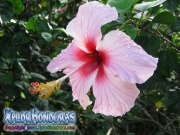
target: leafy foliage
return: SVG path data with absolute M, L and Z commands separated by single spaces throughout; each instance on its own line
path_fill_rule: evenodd
M 174 24 L 176 20 L 174 19 L 176 19 L 174 15 L 173 17 L 173 14 L 169 12 L 163 12 L 159 13 L 157 16 L 154 17 L 153 22 L 159 23 L 162 24 Z
M 7 132 L 3 131 L 3 123 L 0 124 L 0 134 L 43 134 L 48 135 L 53 134 L 64 134 L 103 135 L 107 134 L 118 135 L 176 135 L 180 134 L 180 120 L 179 116 L 180 112 L 180 35 L 180 0 L 174 0 L 99 0 L 104 4 L 108 3 L 119 11 L 119 16 L 118 20 L 108 23 L 101 28 L 104 34 L 113 29 L 118 29 L 125 32 L 150 55 L 159 58 L 158 67 L 153 76 L 143 84 L 136 84 L 141 92 L 133 108 L 122 117 L 116 117 L 106 116 L 92 112 L 93 105 L 88 106 L 87 110 L 83 110 L 77 101 L 72 101 L 72 94 L 71 87 L 68 80 L 63 83 L 61 89 L 57 91 L 48 99 L 42 99 L 37 96 L 32 94 L 28 89 L 31 82 L 35 81 L 42 82 L 46 82 L 51 81 L 63 76 L 62 72 L 52 74 L 48 72 L 46 68 L 51 59 L 60 53 L 62 49 L 66 48 L 72 38 L 67 35 L 65 29 L 69 21 L 76 16 L 79 6 L 84 2 L 81 0 L 1 0 L 0 3 L 0 80 L 0 108 L 10 107 L 18 111 L 25 110 L 29 110 L 35 107 L 41 110 L 45 110 L 56 111 L 61 110 L 65 111 L 70 110 L 74 110 L 77 114 L 77 128 L 76 133 L 72 132 L 27 132 L 23 133 Z M 95 100 L 91 91 L 89 94 L 91 101 Z M 0 115 L 1 122 L 3 118 L 3 113 L 1 110 Z
M 116 7 L 117 11 L 120 13 L 125 11 L 129 9 L 132 5 L 134 1 L 132 0 L 120 0 L 122 1 L 116 0 L 108 0 L 108 4 L 113 7 Z

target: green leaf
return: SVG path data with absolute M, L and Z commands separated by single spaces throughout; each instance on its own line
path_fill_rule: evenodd
M 27 82 L 23 81 L 15 81 L 14 84 L 16 86 L 23 90 L 26 90 L 24 91 L 28 90 L 30 86 Z
M 167 111 L 169 112 L 176 113 L 180 113 L 180 91 L 172 91 L 168 93 L 164 98 L 164 102 L 163 102 L 167 107 Z
M 17 96 L 19 95 L 19 91 L 17 90 L 16 89 L 16 88 L 11 85 L 8 85 L 5 90 L 6 96 L 10 97 L 12 100 L 12 97 Z
M 52 35 L 50 33 L 46 32 L 42 32 L 41 35 L 46 41 L 51 42 L 52 42 Z
M 134 0 L 108 0 L 107 4 L 109 4 L 111 6 L 116 8 L 119 13 L 123 12 L 127 10 L 131 7 L 134 2 Z
M 11 42 L 14 44 L 24 45 L 25 44 L 29 42 L 29 37 L 26 32 L 22 31 L 20 31 L 16 33 L 12 38 Z
M 165 0 L 167 1 L 163 3 L 163 6 L 169 10 L 175 10 L 177 7 L 178 9 L 178 7 L 180 4 L 180 0 Z
M 31 17 L 28 21 L 26 25 L 26 29 L 29 30 L 35 31 L 35 20 L 36 20 L 38 16 L 36 15 L 32 17 Z
M 1 0 L 0 3 L 0 23 L 3 23 L 9 21 L 13 15 L 13 7 L 11 3 L 5 0 Z
M 7 63 L 4 58 L 0 58 L 0 69 L 9 69 L 9 67 Z
M 167 89 L 171 87 L 171 83 L 166 79 L 166 77 L 160 74 L 155 72 L 153 76 L 148 79 L 145 83 L 141 84 L 137 84 L 137 87 L 141 90 L 156 90 Z
M 5 31 L 0 29 L 0 37 L 3 37 L 5 33 L 3 32 Z
M 26 25 L 26 29 L 29 30 L 41 32 L 50 32 L 50 28 L 49 28 L 47 20 L 39 17 L 40 16 L 36 15 L 32 17 L 28 20 L 28 21 Z
M 102 0 L 100 1 L 104 4 L 106 4 L 108 0 Z
M 87 113 L 80 115 L 87 118 L 94 119 L 100 117 L 100 114 L 95 114 L 95 113 L 91 111 L 87 111 L 89 112 L 85 112 Z
M 145 11 L 149 8 L 151 8 L 159 5 L 166 1 L 167 0 L 155 0 L 157 1 L 149 2 L 144 2 L 140 4 L 135 5 L 134 9 L 135 7 L 135 11 L 136 10 L 144 12 Z
M 24 93 L 22 92 L 20 93 L 22 98 L 25 99 L 26 99 L 26 97 Z
M 157 93 L 148 94 L 147 97 L 147 98 L 151 100 L 155 103 L 156 103 L 160 101 L 161 101 L 161 100 L 163 96 L 164 95 L 158 95 L 158 91 L 156 91 Z M 162 89 L 163 89 L 163 88 L 162 87 Z
M 151 55 L 156 57 L 158 56 L 158 52 L 160 48 L 160 39 L 154 36 L 140 36 L 135 39 L 137 40 L 135 40 L 137 44 L 141 45 L 144 50 L 149 54 L 151 54 Z
M 43 80 L 47 80 L 45 79 L 47 78 L 42 75 L 37 73 L 31 72 L 30 74 L 32 78 L 38 78 Z
M 50 109 L 49 108 L 49 101 L 46 99 L 40 98 L 40 99 L 35 102 L 36 103 L 31 103 L 33 107 L 35 107 L 39 109 L 41 111 Z
M 164 133 L 159 131 L 160 132 L 157 132 L 153 135 L 164 135 Z
M 35 21 L 35 29 L 39 32 L 50 32 L 50 29 L 48 25 L 48 21 L 46 19 L 38 17 Z
M 173 50 L 162 50 L 164 51 L 160 51 L 159 54 L 159 59 L 157 71 L 166 76 L 167 77 L 169 77 L 171 72 L 176 68 L 178 64 L 177 55 Z
M 180 17 L 177 17 L 176 22 L 176 23 L 171 26 L 171 30 L 174 32 L 176 32 L 180 31 Z
M 27 71 L 26 70 L 22 64 L 21 62 L 17 61 L 14 63 L 14 69 L 16 74 L 23 74 Z
M 64 32 L 67 36 L 68 34 L 66 30 L 67 29 L 61 28 L 56 28 L 53 30 L 56 30 L 62 32 Z
M 4 73 L 0 73 L 0 82 L 2 82 L 6 84 L 8 84 L 12 83 L 13 79 L 13 72 L 11 71 L 7 72 L 6 74 Z
M 119 25 L 124 23 L 125 17 L 124 16 L 120 16 L 117 20 L 110 22 L 106 24 L 101 27 L 101 32 L 104 34 L 111 30 L 117 26 L 119 26 Z
M 67 92 L 65 92 L 62 90 L 59 90 L 55 91 L 51 97 L 48 99 L 53 101 L 59 103 L 65 106 L 67 106 L 69 103 L 69 105 L 73 102 L 68 103 L 68 100 L 70 96 Z
M 161 13 L 157 15 L 156 15 L 152 21 L 156 23 L 165 24 L 174 24 L 176 22 L 176 18 L 175 17 L 172 13 L 166 11 Z
M 97 135 L 104 135 L 106 134 L 101 131 L 98 131 Z
M 131 37 L 132 40 L 134 40 L 137 34 L 138 30 L 138 28 L 136 27 L 131 26 L 133 25 L 127 25 L 125 29 L 126 29 L 127 34 Z
M 13 5 L 14 13 L 19 14 L 23 12 L 24 10 L 24 6 L 21 0 L 7 0 L 10 1 Z

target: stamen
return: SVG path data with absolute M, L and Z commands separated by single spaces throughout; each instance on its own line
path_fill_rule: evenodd
M 60 88 L 61 83 L 62 83 L 61 79 L 60 79 L 53 81 L 44 83 L 40 83 L 40 85 L 38 82 L 34 83 L 30 83 L 32 84 L 32 87 L 29 88 L 29 91 L 32 91 L 33 94 L 35 94 L 39 93 L 39 97 L 42 98 L 48 98 L 52 95 L 55 90 L 59 90 Z
M 59 90 L 61 86 L 61 83 L 73 73 L 77 71 L 79 69 L 75 69 L 75 70 L 66 75 L 59 79 L 54 81 L 44 83 L 40 83 L 40 84 L 37 82 L 32 82 L 31 84 L 31 88 L 30 86 L 29 91 L 31 91 L 34 95 L 38 93 L 39 93 L 39 97 L 42 98 L 48 98 L 52 95 L 54 91 Z

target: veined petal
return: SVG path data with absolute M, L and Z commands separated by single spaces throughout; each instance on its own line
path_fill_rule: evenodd
M 87 53 L 83 51 L 76 45 L 74 41 L 71 42 L 73 43 L 70 43 L 66 49 L 62 50 L 60 54 L 51 61 L 47 67 L 48 70 L 53 73 L 59 71 L 63 70 L 62 69 L 74 67 L 79 67 L 85 63 L 86 62 L 90 61 L 91 58 L 89 57 Z
M 68 25 L 66 30 L 76 41 L 78 46 L 83 50 L 89 53 L 91 53 L 95 51 L 97 42 L 101 40 L 102 36 L 101 31 L 101 26 L 118 18 L 118 14 L 115 8 L 112 8 L 108 5 L 104 5 L 98 2 L 94 1 L 92 2 L 88 2 L 85 4 L 79 7 L 79 10 L 77 15 Z
M 117 116 L 121 116 L 130 110 L 134 105 L 135 99 L 138 97 L 139 91 L 136 86 L 135 84 L 131 84 L 124 82 L 120 81 L 120 79 L 116 77 L 110 75 L 104 72 L 106 71 L 101 67 L 98 72 L 96 79 L 93 85 L 93 91 L 95 98 L 96 98 L 95 103 L 93 110 L 96 113 L 101 113 L 107 115 Z
M 93 63 L 93 61 L 91 62 L 89 62 L 80 67 L 76 72 L 71 75 L 70 75 L 69 79 L 70 77 L 70 82 L 72 86 L 73 96 L 73 100 L 78 100 L 83 108 L 86 109 L 86 107 L 92 103 L 89 99 L 89 96 L 88 98 L 87 94 L 90 89 L 90 88 L 92 85 L 96 77 L 98 69 L 98 67 L 97 63 Z M 65 70 L 68 72 L 71 72 L 69 71 Z M 71 70 L 70 68 L 69 70 Z
M 148 78 L 152 76 L 157 66 L 158 59 L 153 57 L 149 55 L 138 45 L 132 40 L 125 33 L 115 30 L 114 30 L 105 35 L 104 39 L 98 44 L 97 49 L 98 51 L 103 52 L 106 54 L 106 59 L 102 61 L 106 69 L 116 76 L 119 76 L 122 81 L 130 83 L 140 83 L 138 84 L 145 82 Z

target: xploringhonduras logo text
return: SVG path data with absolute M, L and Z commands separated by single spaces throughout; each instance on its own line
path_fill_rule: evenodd
M 25 111 L 19 112 L 13 110 L 9 108 L 5 108 L 7 109 L 4 109 L 4 118 L 3 120 L 5 124 L 4 126 L 4 130 L 7 131 L 75 131 L 76 129 L 75 123 L 76 121 L 76 113 L 72 111 L 66 112 L 59 111 L 55 112 L 45 111 L 39 111 L 39 110 L 35 108 L 29 111 Z

